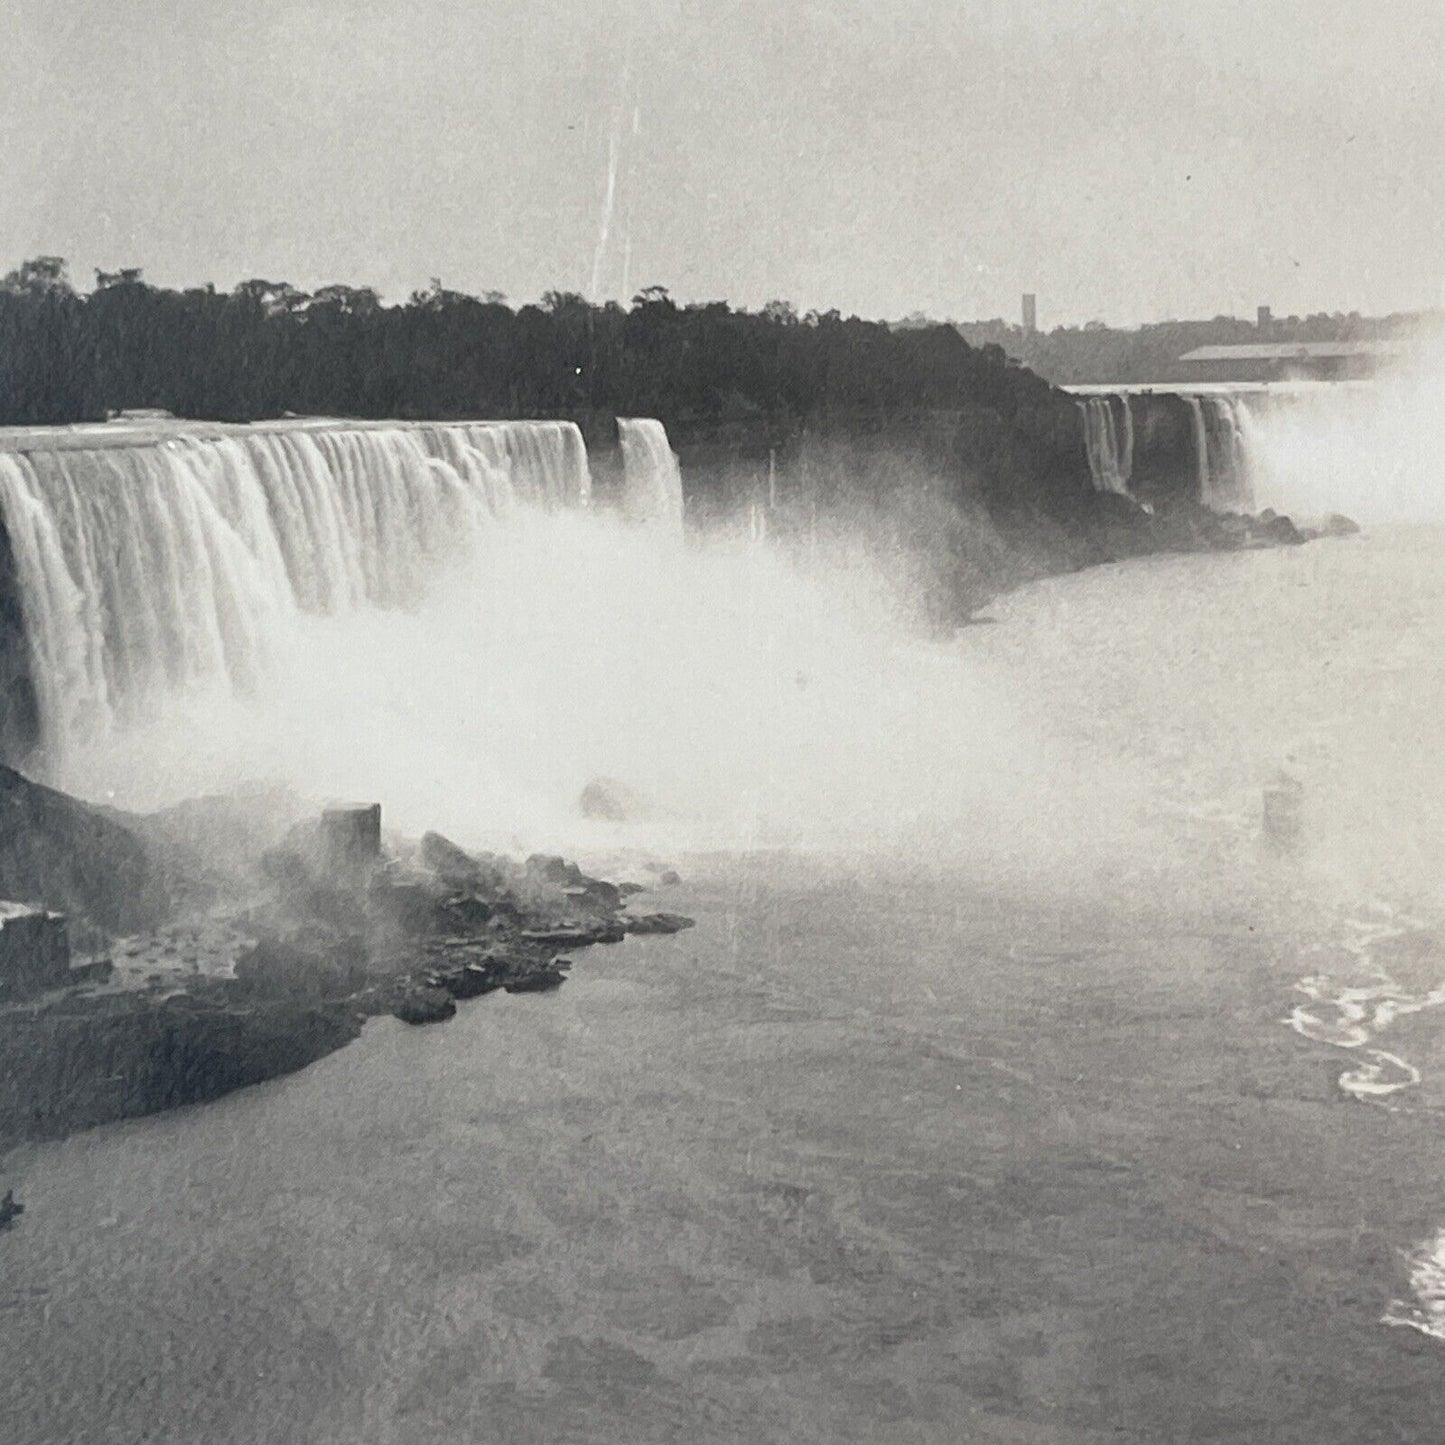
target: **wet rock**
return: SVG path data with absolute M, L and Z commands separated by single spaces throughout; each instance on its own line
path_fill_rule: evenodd
M 86 985 L 106 982 L 114 975 L 115 969 L 112 960 L 107 957 L 72 966 L 69 970 L 66 981 L 69 985 Z
M 380 858 L 381 808 L 378 804 L 329 809 L 322 813 L 319 830 L 321 862 L 328 875 L 340 879 L 365 878 Z
M 635 882 L 625 881 L 616 885 L 620 900 L 647 891 L 646 886 Z
M 1270 845 L 1280 852 L 1292 852 L 1298 849 L 1303 836 L 1303 786 L 1297 779 L 1287 773 L 1281 773 L 1264 789 L 1262 815 L 1264 836 Z
M 351 1041 L 361 1032 L 358 1011 L 349 1005 L 263 999 L 200 1008 L 189 993 L 170 996 L 182 1002 L 159 1003 L 152 994 L 119 991 L 99 994 L 65 993 L 41 1007 L 0 1011 L 0 1151 L 16 1140 L 52 1137 L 99 1124 L 216 1098 L 234 1090 L 294 1071 Z
M 587 946 L 597 942 L 605 941 L 601 935 L 611 930 L 602 925 L 577 925 L 522 930 L 519 935 L 524 942 L 559 949 L 568 949 Z
M 512 994 L 554 990 L 564 982 L 566 975 L 563 960 L 554 960 L 549 963 L 532 966 L 514 975 L 504 985 L 506 992 Z
M 20 998 L 66 984 L 70 979 L 70 951 L 66 920 L 62 915 L 27 904 L 0 902 L 0 997 Z
M 501 986 L 497 971 L 490 962 L 470 961 L 436 970 L 429 978 L 439 987 L 445 990 L 452 998 L 462 1000 L 478 997 Z
M 405 876 L 392 875 L 376 880 L 369 892 L 367 915 L 371 926 L 400 938 L 417 939 L 442 936 L 476 938 L 516 916 L 516 907 L 511 902 L 486 900 L 470 890 L 454 891 L 445 881 L 430 874 Z
M 171 907 L 170 887 L 160 860 L 126 815 L 95 808 L 57 791 L 33 783 L 11 768 L 0 767 L 0 897 L 32 902 L 63 910 L 117 933 L 134 933 L 159 925 Z
M 12 1190 L 7 1190 L 0 1200 L 0 1230 L 9 1230 L 17 1218 L 24 1213 L 25 1206 L 15 1201 Z
M 290 997 L 320 1000 L 345 998 L 365 987 L 369 979 L 364 945 L 360 937 L 337 937 L 313 928 L 285 936 L 274 936 L 263 939 L 236 959 L 235 975 L 240 991 L 276 997 Z
M 584 817 L 595 820 L 620 822 L 641 817 L 646 811 L 640 795 L 623 783 L 613 778 L 601 777 L 592 780 L 583 789 L 579 798 L 579 808 Z
M 1288 516 L 1274 514 L 1268 510 L 1257 519 L 1254 534 L 1276 544 L 1294 545 L 1303 543 L 1306 539 Z
M 694 926 L 696 920 L 677 914 L 658 912 L 627 917 L 623 922 L 627 933 L 638 935 L 658 935 L 673 934 Z
M 607 910 L 613 910 L 619 906 L 623 896 L 622 891 L 618 886 L 606 881 L 594 879 L 588 881 L 585 886 L 564 889 L 565 894 L 573 900 Z
M 517 864 L 489 853 L 471 854 L 437 832 L 429 832 L 421 839 L 420 852 L 421 863 L 438 878 L 454 889 L 464 889 L 493 902 L 505 897 Z
M 393 1004 L 392 1011 L 395 1017 L 409 1024 L 421 1025 L 445 1021 L 455 1016 L 456 1005 L 451 995 L 444 988 L 419 985 L 414 985 L 398 996 Z
M 584 887 L 590 881 L 577 864 L 554 855 L 533 854 L 526 861 L 526 872 L 534 878 L 562 887 Z
M 446 932 L 464 935 L 474 935 L 484 930 L 494 915 L 494 906 L 472 895 L 464 894 L 443 900 L 436 906 L 435 919 L 437 927 Z

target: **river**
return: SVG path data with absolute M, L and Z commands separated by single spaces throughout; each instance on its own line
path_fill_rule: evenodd
M 955 846 L 780 849 L 673 857 L 684 877 L 662 904 L 697 916 L 692 933 L 590 951 L 558 995 L 485 998 L 437 1030 L 375 1020 L 356 1044 L 298 1074 L 211 1104 L 25 1149 L 6 1162 L 27 1213 L 0 1241 L 0 1414 L 11 1442 L 861 1441 L 1424 1441 L 1438 1438 L 1445 1388 L 1431 1241 L 1445 1220 L 1438 1140 L 1445 1057 L 1435 1029 L 1445 976 L 1435 855 L 1445 803 L 1436 733 L 1445 691 L 1445 532 L 1411 527 L 1277 551 L 1152 559 L 1040 583 L 1004 600 L 940 654 L 1026 706 L 1058 807 L 1036 798 L 1037 838 L 960 816 Z M 1272 850 L 1260 840 L 1261 795 L 1285 771 L 1303 800 L 1299 852 Z

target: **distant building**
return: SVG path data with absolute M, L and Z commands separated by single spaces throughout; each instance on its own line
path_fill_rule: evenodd
M 1382 362 L 1405 353 L 1402 343 L 1383 341 L 1339 341 L 1211 345 L 1197 348 L 1178 358 L 1181 364 L 1191 369 L 1200 381 L 1266 381 L 1292 379 L 1339 380 L 1373 375 Z M 1267 308 L 1261 308 L 1262 315 L 1267 315 Z
M 1270 305 L 1259 305 L 1257 309 L 1257 327 L 1261 330 L 1268 329 L 1272 323 L 1272 311 Z
M 1024 293 L 1022 297 L 1022 326 L 1025 334 L 1032 335 L 1037 331 L 1037 318 L 1036 295 L 1032 293 Z

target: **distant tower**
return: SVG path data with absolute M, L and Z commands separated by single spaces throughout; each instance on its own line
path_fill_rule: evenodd
M 1024 333 L 1032 335 L 1037 329 L 1037 318 L 1036 295 L 1032 293 L 1024 293 L 1022 297 L 1022 321 Z
M 1257 328 L 1261 330 L 1267 329 L 1272 324 L 1272 313 L 1270 305 L 1259 305 L 1257 308 Z

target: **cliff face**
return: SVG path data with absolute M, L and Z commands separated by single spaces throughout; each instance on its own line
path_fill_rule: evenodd
M 871 545 L 881 563 L 922 600 L 930 620 L 946 626 L 1008 588 L 1034 578 L 1151 549 L 1148 517 L 1128 499 L 1096 493 L 1090 476 L 1078 409 L 1071 397 L 1049 390 L 1009 413 L 976 405 L 886 418 L 834 413 L 782 431 L 767 420 L 711 426 L 679 425 L 672 441 L 682 460 L 690 520 L 704 526 L 739 521 L 751 508 L 763 513 L 769 533 L 783 539 L 842 534 Z
M 36 693 L 31 671 L 31 658 L 11 536 L 0 512 L 0 758 L 22 761 L 39 740 L 39 717 Z
M 94 998 L 74 997 L 39 1008 L 14 1008 L 0 1012 L 0 1150 L 20 1140 L 53 1137 L 106 1122 L 213 1099 L 236 1089 L 301 1068 L 359 1035 L 361 1015 L 344 1005 L 302 1005 L 292 1001 L 259 1003 L 249 1007 L 205 1002 L 181 995 L 167 1001 L 138 1001 L 128 994 Z
M 103 929 L 123 933 L 151 926 L 164 916 L 169 906 L 169 885 L 152 851 L 120 815 L 97 809 L 65 794 L 34 783 L 9 767 L 0 766 L 0 898 L 37 904 L 80 915 Z

